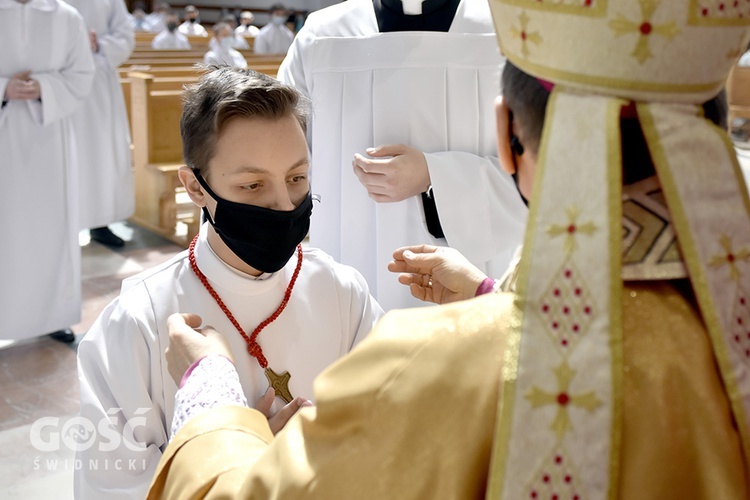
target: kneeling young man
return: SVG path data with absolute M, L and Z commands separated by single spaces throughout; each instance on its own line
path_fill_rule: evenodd
M 210 325 L 230 334 L 228 341 L 243 393 L 228 395 L 239 403 L 245 398 L 265 413 L 272 428 L 279 430 L 293 413 L 313 396 L 312 383 L 317 374 L 347 352 L 365 336 L 382 313 L 359 272 L 338 263 L 319 249 L 302 249 L 300 244 L 308 231 L 312 207 L 308 170 L 309 163 L 305 132 L 309 103 L 295 89 L 254 71 L 227 67 L 214 69 L 186 92 L 181 125 L 185 163 L 178 174 L 192 201 L 202 209 L 207 220 L 188 249 L 167 262 L 124 281 L 122 294 L 105 309 L 78 348 L 82 417 L 96 426 L 95 436 L 79 448 L 80 469 L 75 474 L 76 497 L 143 498 L 170 436 L 177 386 L 170 375 L 163 353 L 168 345 L 167 317 L 175 312 L 192 311 L 191 326 Z M 227 358 L 214 358 L 195 369 L 226 370 Z

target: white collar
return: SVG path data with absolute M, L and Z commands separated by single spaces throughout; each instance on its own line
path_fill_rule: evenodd
M 279 273 L 265 273 L 258 277 L 254 277 L 232 267 L 219 258 L 211 247 L 207 239 L 208 229 L 207 221 L 201 227 L 195 249 L 196 262 L 200 270 L 208 279 L 214 287 L 219 287 L 229 291 L 234 294 L 247 295 L 258 295 L 266 292 L 277 286 L 280 280 L 289 280 L 295 268 L 289 266 L 296 266 L 296 258 L 292 258 Z

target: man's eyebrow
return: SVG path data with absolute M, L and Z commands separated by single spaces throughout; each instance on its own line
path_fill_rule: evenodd
M 251 165 L 243 165 L 235 170 L 232 174 L 247 173 L 267 173 L 270 171 L 264 168 L 258 167 Z M 301 166 L 309 163 L 309 158 L 305 157 L 292 164 L 288 170 L 291 171 Z

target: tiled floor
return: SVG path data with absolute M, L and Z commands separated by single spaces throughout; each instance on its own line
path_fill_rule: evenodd
M 104 307 L 118 294 L 122 279 L 166 260 L 182 249 L 155 234 L 128 223 L 119 223 L 112 226 L 113 230 L 128 242 L 124 248 L 114 251 L 95 242 L 88 242 L 87 233 L 81 235 L 82 251 L 83 303 L 82 321 L 72 327 L 77 336 L 76 342 L 70 345 L 63 344 L 46 337 L 29 340 L 0 347 L 0 499 L 48 499 L 63 500 L 72 498 L 72 479 L 75 465 L 73 449 L 65 445 L 65 432 L 79 410 L 79 400 L 75 349 L 79 341 Z

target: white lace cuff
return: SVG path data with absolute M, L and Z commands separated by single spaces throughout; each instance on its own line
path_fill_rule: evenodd
M 210 409 L 221 406 L 231 405 L 248 407 L 247 401 L 243 392 L 235 366 L 229 359 L 220 355 L 210 355 L 201 359 L 187 378 L 184 384 L 177 392 L 175 396 L 175 405 L 171 431 L 170 440 L 187 421 Z

